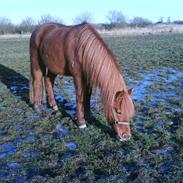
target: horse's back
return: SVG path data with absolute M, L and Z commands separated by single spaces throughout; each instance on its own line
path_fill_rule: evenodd
M 36 27 L 36 28 L 33 32 L 30 39 L 30 47 L 34 46 L 39 47 L 40 43 L 46 35 L 52 31 L 53 30 L 59 27 L 63 27 L 65 26 L 61 24 L 51 23 L 47 23 L 42 25 Z

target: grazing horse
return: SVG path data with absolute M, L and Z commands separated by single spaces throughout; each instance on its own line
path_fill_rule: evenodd
M 127 88 L 118 66 L 112 53 L 95 29 L 89 23 L 83 23 L 79 25 L 71 26 L 66 26 L 61 24 L 51 23 L 38 26 L 32 34 L 30 40 L 30 59 L 31 65 L 30 88 L 30 100 L 33 105 L 35 110 L 39 112 L 41 103 L 46 89 L 49 104 L 56 110 L 58 109 L 54 96 L 53 89 L 55 77 L 58 75 L 73 76 L 76 92 L 77 114 L 77 121 L 79 128 L 86 128 L 86 117 L 90 112 L 90 99 L 92 90 L 98 87 L 100 90 L 104 106 L 105 115 L 109 123 L 112 127 L 120 141 L 124 141 L 129 140 L 131 136 L 130 121 L 134 113 L 134 106 L 131 97 L 131 90 L 127 90 Z

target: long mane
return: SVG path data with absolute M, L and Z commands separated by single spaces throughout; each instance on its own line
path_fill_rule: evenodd
M 101 90 L 101 95 L 103 99 L 105 114 L 108 120 L 111 120 L 112 116 L 112 101 L 114 96 L 117 91 L 121 91 L 123 90 L 127 91 L 127 87 L 126 86 L 115 59 L 111 51 L 107 46 L 100 36 L 90 24 L 86 23 L 82 25 L 82 26 L 78 33 L 77 58 L 82 64 L 81 64 L 84 75 L 84 79 L 87 84 L 91 87 L 97 87 Z

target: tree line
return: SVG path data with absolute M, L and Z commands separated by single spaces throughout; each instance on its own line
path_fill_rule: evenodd
M 33 18 L 29 17 L 27 17 L 21 21 L 22 22 L 18 25 L 13 24 L 10 19 L 9 19 L 5 17 L 0 17 L 0 34 L 17 33 L 19 34 L 28 33 L 32 32 L 35 28 L 36 26 L 44 23 L 53 22 L 60 23 L 64 23 L 64 22 L 61 18 L 52 16 L 48 14 L 49 15 L 42 15 L 38 21 L 36 22 Z M 112 11 L 109 11 L 106 17 L 106 22 L 104 23 L 97 24 L 93 24 L 96 28 L 101 29 L 109 30 L 127 27 L 129 26 L 132 27 L 145 27 L 153 24 L 154 23 L 150 20 L 146 18 L 140 17 L 135 17 L 131 20 L 129 21 L 125 15 L 120 11 L 114 10 L 110 10 Z M 88 12 L 84 12 L 73 18 L 73 24 L 77 24 L 81 23 L 85 21 L 92 23 L 93 21 L 93 17 L 92 13 Z M 166 23 L 170 23 L 183 24 L 183 21 L 182 21 L 176 20 L 178 21 L 171 22 L 170 17 L 168 17 Z M 165 23 L 162 16 L 158 22 L 155 23 Z

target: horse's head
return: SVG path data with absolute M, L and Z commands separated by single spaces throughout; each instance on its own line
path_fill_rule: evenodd
M 113 117 L 112 126 L 117 136 L 120 141 L 125 141 L 130 140 L 131 136 L 130 121 L 134 113 L 134 106 L 131 97 L 132 89 L 131 89 L 127 91 L 117 91 L 113 99 L 112 112 Z

